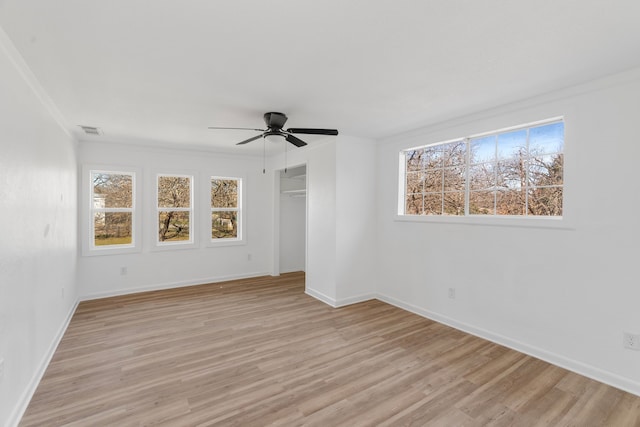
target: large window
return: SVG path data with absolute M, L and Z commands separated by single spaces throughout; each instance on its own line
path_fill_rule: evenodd
M 561 217 L 563 213 L 564 124 L 560 119 L 506 130 L 401 151 L 403 185 L 400 186 L 403 196 L 399 212 L 403 215 L 452 215 Z
M 220 241 L 237 240 L 241 239 L 241 179 L 237 178 L 211 177 L 211 200 L 211 237 L 212 241 Z
M 115 172 L 96 170 L 89 171 L 91 186 L 90 195 L 91 243 L 91 249 L 108 248 L 125 248 L 134 246 L 135 184 L 135 172 Z
M 157 233 L 157 240 L 159 244 L 183 243 L 193 243 L 193 185 L 193 177 L 182 175 L 157 175 L 157 222 L 158 226 Z

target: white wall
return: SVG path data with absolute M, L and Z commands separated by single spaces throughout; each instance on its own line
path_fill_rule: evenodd
M 80 164 L 87 165 L 127 166 L 141 169 L 142 187 L 142 204 L 138 213 L 142 219 L 142 244 L 140 252 L 131 254 L 92 256 L 80 256 L 78 264 L 78 279 L 83 299 L 163 288 L 204 283 L 269 274 L 270 270 L 271 232 L 271 182 L 267 176 L 262 174 L 262 159 L 218 154 L 204 151 L 182 150 L 140 146 L 134 147 L 104 142 L 81 142 L 79 152 Z M 178 248 L 171 250 L 156 250 L 155 189 L 157 173 L 193 173 L 195 186 L 196 244 L 193 249 Z M 244 208 L 245 212 L 243 230 L 246 240 L 246 244 L 216 247 L 207 246 L 209 213 L 208 177 L 213 175 L 243 178 Z M 81 238 L 88 238 L 85 232 L 81 232 Z M 122 274 L 122 267 L 126 267 L 126 274 Z
M 370 235 L 376 214 L 372 212 L 375 205 L 375 160 L 376 150 L 374 141 L 341 135 L 329 138 L 324 143 L 315 143 L 304 148 L 289 151 L 287 161 L 289 166 L 307 164 L 307 251 L 306 292 L 334 307 L 373 298 L 375 286 L 375 274 L 370 261 L 375 257 L 375 236 Z M 280 155 L 270 159 L 270 170 L 284 169 L 284 157 Z
M 374 298 L 376 276 L 376 270 L 372 263 L 376 256 L 377 233 L 376 226 L 377 210 L 376 199 L 376 151 L 374 141 L 350 137 L 352 138 L 338 139 L 336 148 L 337 152 L 336 159 L 336 234 L 337 280 L 336 300 L 341 305 Z
M 384 140 L 378 149 L 378 292 L 384 300 L 534 355 L 640 395 L 640 352 L 623 349 L 622 331 L 640 333 L 640 289 L 636 268 L 638 256 L 640 193 L 637 189 L 640 148 L 638 141 L 638 119 L 640 112 L 640 69 L 600 81 Z M 403 148 L 432 143 L 557 116 L 565 116 L 565 229 L 526 227 L 525 221 L 501 227 L 499 220 L 468 224 L 464 219 L 426 223 L 397 221 L 394 215 L 397 210 L 398 152 Z M 447 298 L 448 287 L 456 288 L 456 299 Z
M 0 31 L 0 143 L 0 223 L 2 227 L 0 242 L 0 358 L 4 358 L 4 377 L 0 379 L 0 425 L 13 425 L 17 423 L 77 303 L 76 274 L 76 166 L 75 143 L 53 117 L 43 98 L 38 86 L 1 30 Z

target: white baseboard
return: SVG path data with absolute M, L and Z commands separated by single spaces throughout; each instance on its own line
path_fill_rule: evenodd
M 63 323 L 59 328 L 47 351 L 38 365 L 36 370 L 33 375 L 26 388 L 21 395 L 16 406 L 9 416 L 5 426 L 10 427 L 17 427 L 33 396 L 59 344 L 62 339 L 79 304 L 79 300 L 76 300 L 69 311 Z
M 329 305 L 334 308 L 338 308 L 374 299 L 376 299 L 376 294 L 372 293 L 358 295 L 345 298 L 338 300 L 332 298 L 322 293 L 317 291 L 310 288 L 306 288 L 305 291 L 306 294 L 315 298 Z
M 185 281 L 173 282 L 165 283 L 133 288 L 125 288 L 104 292 L 94 293 L 81 296 L 81 301 L 85 301 L 104 298 L 154 291 L 206 284 L 212 283 L 216 283 L 233 280 L 245 279 L 264 276 L 269 276 L 270 272 L 255 272 L 243 274 L 220 276 L 209 278 L 204 278 Z
M 387 295 L 377 294 L 377 299 L 413 313 L 446 325 L 470 334 L 496 343 L 555 365 L 584 376 L 636 395 L 640 397 L 640 383 L 633 381 L 621 376 L 581 362 L 539 348 L 484 329 L 473 326 L 439 314 L 396 299 Z
M 376 294 L 372 293 L 367 294 L 363 294 L 349 297 L 341 299 L 336 301 L 335 307 L 338 308 L 370 300 L 376 299 Z
M 322 293 L 309 288 L 306 288 L 304 293 L 319 300 L 331 306 L 332 307 L 336 308 L 337 306 L 336 300 L 332 298 L 327 296 Z

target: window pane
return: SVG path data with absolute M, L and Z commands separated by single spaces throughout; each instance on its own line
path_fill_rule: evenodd
M 455 167 L 445 168 L 443 171 L 443 181 L 444 179 L 443 190 L 445 191 L 464 190 L 465 186 L 465 170 L 464 166 Z
M 495 205 L 495 191 L 477 191 L 475 192 L 470 192 L 469 197 L 469 214 L 476 215 L 494 215 L 495 211 L 494 207 Z
M 405 215 L 423 215 L 423 198 L 422 194 L 408 194 L 405 199 Z
M 423 214 L 428 215 L 442 215 L 442 193 L 431 193 L 424 195 L 424 210 Z
M 559 122 L 533 128 L 530 129 L 529 144 L 529 150 L 532 156 L 535 156 L 543 154 L 563 152 L 564 140 L 564 122 Z
M 414 172 L 422 170 L 422 162 L 423 150 L 421 149 L 419 150 L 412 150 L 405 152 L 406 172 Z
M 464 192 L 448 192 L 443 194 L 444 206 L 444 215 L 464 215 L 465 212 L 464 207 Z
M 221 211 L 213 211 L 211 215 L 212 225 L 212 239 L 225 238 L 238 238 L 237 221 L 237 212 Z
M 443 173 L 442 169 L 438 169 L 434 170 L 425 170 L 424 189 L 425 192 L 433 192 L 442 191 L 442 177 Z
M 470 190 L 491 189 L 495 187 L 496 178 L 495 169 L 495 165 L 492 163 L 483 163 L 485 164 L 472 165 L 469 170 Z
M 521 190 L 504 190 L 496 192 L 496 215 L 526 215 L 525 206 L 525 192 Z
M 132 243 L 132 212 L 98 212 L 94 214 L 94 246 L 119 245 L 127 245 Z
M 421 193 L 423 190 L 423 172 L 413 172 L 407 173 L 406 182 L 406 194 L 417 193 Z
M 443 166 L 453 166 L 464 165 L 466 162 L 466 143 L 463 141 L 454 142 L 442 145 L 443 155 Z
M 545 188 L 537 188 L 529 191 L 528 199 L 529 215 L 556 216 L 562 216 L 563 204 L 563 191 L 562 187 L 549 187 Z
M 211 179 L 211 206 L 219 208 L 234 208 L 238 207 L 238 180 Z
M 513 161 L 503 161 L 498 163 L 496 171 L 496 186 L 500 189 L 519 189 L 525 185 L 526 177 L 526 168 L 524 160 L 520 161 L 511 160 Z
M 424 150 L 423 160 L 423 164 L 425 168 L 437 168 L 442 167 L 442 146 L 433 146 L 431 147 L 426 147 Z
M 158 207 L 175 207 L 190 208 L 191 192 L 190 187 L 191 181 L 190 177 L 168 176 L 158 176 Z
M 531 186 L 538 186 L 559 185 L 563 185 L 563 154 L 557 154 L 553 155 L 547 155 L 531 156 L 529 164 L 529 182 Z
M 183 211 L 161 211 L 159 214 L 159 241 L 184 241 L 190 239 L 189 232 L 190 213 Z
M 93 185 L 93 208 L 132 208 L 133 204 L 133 177 L 128 174 L 116 174 L 110 173 L 92 172 L 91 177 Z
M 470 147 L 471 151 L 470 158 L 470 164 L 495 161 L 496 139 L 496 135 L 492 135 L 479 138 L 475 138 L 471 140 Z
M 497 135 L 498 136 L 497 155 L 499 159 L 513 159 L 526 158 L 527 138 L 527 129 Z

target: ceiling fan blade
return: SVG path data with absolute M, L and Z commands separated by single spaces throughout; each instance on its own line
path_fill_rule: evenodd
M 240 142 L 235 145 L 243 145 L 261 138 L 265 135 L 262 134 L 257 136 L 256 136 Z
M 246 128 L 227 127 L 208 127 L 208 129 L 212 129 L 229 130 L 247 130 L 264 132 L 266 130 L 262 129 Z
M 307 145 L 307 143 L 296 137 L 292 135 L 289 134 L 285 137 L 287 141 L 291 143 L 297 147 L 302 147 L 306 145 Z
M 306 128 L 290 128 L 286 131 L 290 133 L 304 134 L 308 134 L 329 135 L 338 135 L 338 130 L 334 129 L 326 129 Z

